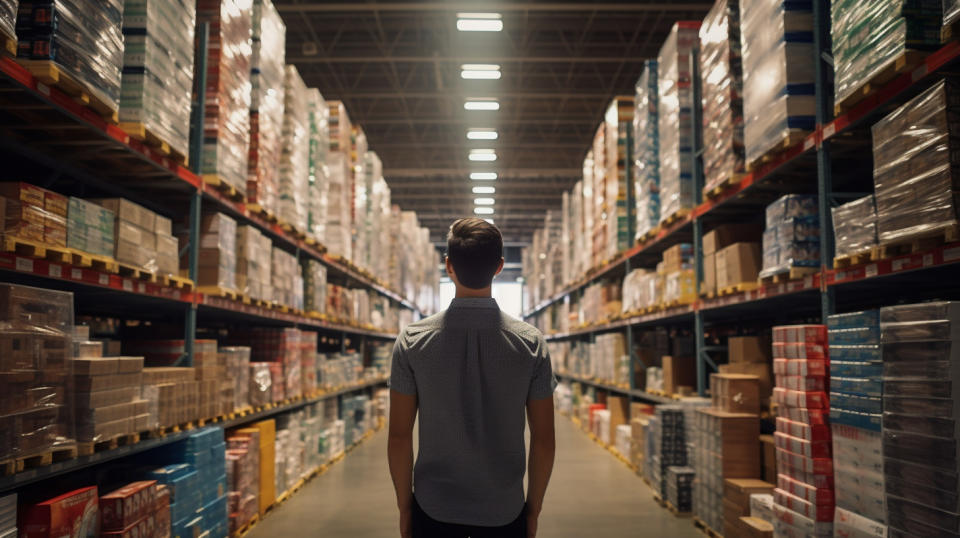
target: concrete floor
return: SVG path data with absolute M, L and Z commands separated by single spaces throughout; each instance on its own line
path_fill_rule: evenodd
M 540 519 L 539 538 L 620 537 L 702 537 L 689 518 L 678 519 L 652 501 L 652 492 L 643 481 L 607 452 L 592 442 L 567 419 L 557 416 L 557 460 Z M 395 499 L 386 461 L 386 435 L 383 429 L 323 475 L 316 478 L 252 529 L 248 538 L 270 538 L 278 536 L 381 537 L 398 537 Z

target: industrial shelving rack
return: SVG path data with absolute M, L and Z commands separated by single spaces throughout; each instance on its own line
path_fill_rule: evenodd
M 836 312 L 838 301 L 843 310 L 875 307 L 903 300 L 918 300 L 956 295 L 960 243 L 948 244 L 922 252 L 899 255 L 842 268 L 833 267 L 834 249 L 831 208 L 839 202 L 866 194 L 839 190 L 852 186 L 862 189 L 871 176 L 870 126 L 889 112 L 931 86 L 941 76 L 960 63 L 960 43 L 951 40 L 925 58 L 915 69 L 896 76 L 842 115 L 834 117 L 830 33 L 830 1 L 814 0 L 814 41 L 816 124 L 812 132 L 710 200 L 703 200 L 701 101 L 697 50 L 691 55 L 694 103 L 691 119 L 694 136 L 693 163 L 696 203 L 691 212 L 569 286 L 523 313 L 528 320 L 557 302 L 567 301 L 594 281 L 626 275 L 632 267 L 655 266 L 664 250 L 680 242 L 693 242 L 697 299 L 692 303 L 568 332 L 548 335 L 547 340 L 591 338 L 600 333 L 626 329 L 626 340 L 633 367 L 640 359 L 634 355 L 631 329 L 669 324 L 691 327 L 695 340 L 697 393 L 706 395 L 708 372 L 718 367 L 711 354 L 726 348 L 708 343 L 704 327 L 711 322 L 729 323 L 744 315 L 765 316 L 778 323 L 791 319 L 782 312 L 787 309 L 826 323 L 826 317 Z M 756 289 L 712 298 L 701 297 L 700 284 L 703 274 L 702 238 L 706 227 L 762 213 L 765 205 L 780 195 L 792 192 L 814 192 L 818 195 L 820 227 L 820 271 L 796 280 L 760 286 Z M 654 403 L 662 403 L 663 398 L 634 388 L 635 378 L 630 375 L 630 391 L 565 374 L 560 376 L 604 391 L 617 392 Z M 628 207 L 633 209 L 631 170 L 627 167 Z

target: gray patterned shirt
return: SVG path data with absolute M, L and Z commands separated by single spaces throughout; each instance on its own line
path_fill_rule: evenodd
M 503 526 L 516 519 L 524 505 L 523 479 L 526 466 L 525 434 L 527 401 L 551 397 L 556 384 L 544 338 L 535 327 L 504 314 L 493 298 L 455 298 L 447 310 L 408 326 L 396 341 L 392 361 L 391 388 L 398 392 L 417 396 L 419 411 L 419 449 L 414 472 L 415 497 L 422 509 L 433 519 L 449 523 L 482 526 Z

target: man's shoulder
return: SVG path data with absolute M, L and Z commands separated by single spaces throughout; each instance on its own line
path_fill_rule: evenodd
M 505 313 L 502 313 L 503 326 L 505 330 L 522 338 L 531 343 L 536 343 L 540 341 L 543 336 L 540 330 L 528 323 L 524 322 Z
M 442 321 L 444 312 L 439 312 L 435 314 L 407 325 L 401 333 L 401 337 L 407 337 L 432 331 L 439 329 L 442 325 Z

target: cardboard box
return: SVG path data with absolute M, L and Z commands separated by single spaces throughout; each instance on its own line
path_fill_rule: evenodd
M 753 414 L 731 413 L 712 408 L 698 408 L 697 412 L 706 416 L 697 418 L 703 421 L 713 433 L 716 449 L 720 457 L 721 476 L 725 478 L 755 478 L 761 476 L 760 456 L 759 447 L 756 442 L 760 429 L 759 417 Z
M 756 376 L 759 382 L 759 390 L 761 406 L 765 406 L 769 403 L 773 388 L 771 372 L 770 366 L 765 363 L 751 363 L 739 362 L 734 364 L 730 364 L 720 365 L 718 369 L 721 374 L 742 374 Z
M 616 433 L 618 425 L 629 424 L 630 419 L 629 414 L 629 402 L 628 398 L 619 396 L 609 395 L 607 398 L 607 407 L 610 412 L 610 439 L 612 443 L 616 438 Z
M 718 289 L 722 289 L 742 283 L 756 283 L 762 264 L 761 248 L 759 243 L 752 243 L 740 242 L 727 246 L 716 252 L 716 284 Z
M 259 455 L 260 467 L 259 493 L 260 511 L 261 517 L 265 514 L 268 508 L 273 505 L 277 497 L 275 486 L 275 452 L 276 432 L 275 421 L 271 419 L 255 423 L 253 427 L 259 430 L 260 451 Z
M 737 242 L 756 242 L 760 240 L 762 236 L 762 226 L 758 223 L 739 223 L 735 224 L 727 224 L 719 226 L 704 234 L 702 241 L 702 249 L 705 256 L 717 252 L 725 247 Z
M 764 338 L 757 336 L 733 336 L 728 338 L 727 344 L 728 352 L 728 363 L 770 363 L 771 349 L 770 343 Z
M 156 215 L 151 211 L 128 200 L 120 198 L 112 198 L 108 199 L 96 199 L 92 201 L 112 211 L 118 219 L 123 220 L 136 225 L 145 230 L 154 230 L 156 226 Z
M 772 524 L 762 519 L 747 516 L 749 517 L 740 517 L 741 524 L 739 528 L 741 534 L 735 535 L 747 538 L 773 538 L 774 528 Z
M 99 535 L 98 491 L 96 487 L 85 487 L 26 508 L 22 510 L 18 523 L 21 538 L 85 538 Z
M 172 223 L 171 219 L 162 216 L 157 214 L 155 217 L 155 221 L 154 232 L 159 235 L 172 236 Z
M 694 357 L 689 357 L 662 356 L 663 383 L 663 390 L 669 394 L 678 393 L 681 386 L 693 387 L 696 386 L 696 367 Z
M 763 471 L 763 480 L 772 483 L 776 483 L 777 477 L 776 452 L 775 445 L 775 440 L 773 435 L 760 435 L 759 438 L 761 444 L 761 448 Z
M 134 482 L 101 497 L 99 501 L 101 514 L 101 531 L 121 531 L 136 523 L 149 513 L 153 511 L 156 503 L 156 480 Z
M 724 499 L 729 501 L 738 507 L 744 510 L 743 515 L 749 515 L 750 507 L 750 495 L 757 493 L 761 493 L 772 494 L 775 485 L 762 480 L 747 478 L 724 479 Z
M 716 253 L 711 253 L 704 256 L 704 264 L 703 268 L 704 274 L 704 279 L 701 285 L 701 294 L 712 293 L 716 293 L 717 288 L 716 269 Z
M 756 376 L 741 374 L 711 374 L 711 386 L 713 406 L 724 411 L 735 413 L 746 413 L 759 415 L 761 407 L 760 397 L 759 380 Z

